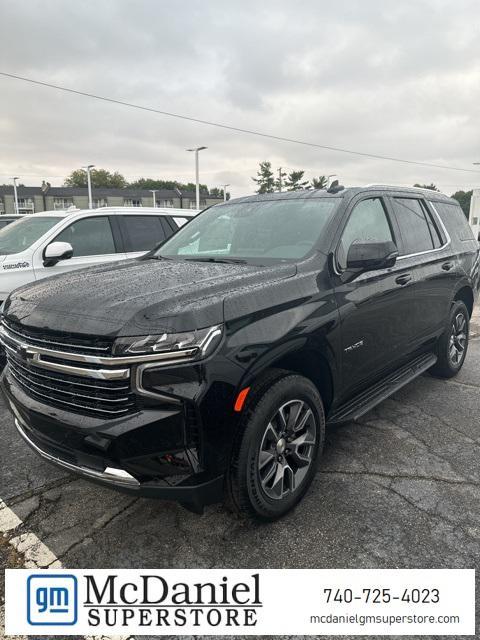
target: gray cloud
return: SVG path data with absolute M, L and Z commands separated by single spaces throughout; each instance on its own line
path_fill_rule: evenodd
M 3 28 L 0 43 L 1 70 L 192 116 L 319 143 L 423 161 L 471 168 L 472 161 L 480 161 L 480 135 L 477 121 L 480 98 L 480 9 L 476 0 L 404 0 L 400 3 L 392 0 L 275 2 L 172 2 L 112 0 L 73 2 L 49 0 L 3 0 L 0 11 Z M 270 159 L 275 167 L 305 168 L 309 176 L 335 172 L 345 184 L 379 181 L 410 184 L 417 181 L 434 181 L 448 191 L 480 185 L 480 175 L 378 161 L 262 139 L 128 109 L 0 78 L 0 183 L 15 173 L 27 184 L 35 184 L 44 176 L 62 176 L 88 161 L 131 176 L 144 175 L 192 180 L 193 158 L 184 149 L 202 143 L 210 148 L 202 154 L 202 180 L 212 186 L 228 181 L 235 196 L 250 192 L 259 160 Z

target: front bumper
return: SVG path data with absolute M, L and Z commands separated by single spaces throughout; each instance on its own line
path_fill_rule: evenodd
M 177 501 L 189 509 L 200 512 L 204 506 L 221 501 L 223 496 L 223 474 L 207 473 L 199 462 L 198 453 L 187 434 L 181 410 L 172 416 L 172 411 L 146 410 L 110 424 L 108 430 L 103 426 L 95 425 L 93 420 L 79 424 L 79 416 L 54 412 L 46 413 L 46 406 L 30 398 L 8 378 L 8 366 L 1 377 L 1 390 L 14 416 L 17 430 L 28 445 L 43 459 L 55 465 L 101 485 L 127 493 L 144 497 Z M 175 432 L 180 434 L 177 439 L 158 440 L 152 444 L 151 437 L 153 429 L 171 434 Z M 68 417 L 73 421 L 68 424 Z

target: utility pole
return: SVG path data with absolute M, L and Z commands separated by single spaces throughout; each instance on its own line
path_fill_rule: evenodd
M 282 167 L 279 167 L 278 172 L 278 178 L 279 192 L 282 192 Z
M 153 208 L 156 208 L 156 200 L 155 195 L 157 190 L 150 190 L 152 194 L 153 204 Z
M 230 186 L 230 184 L 224 184 L 219 186 L 223 187 L 223 201 L 226 202 L 226 187 Z
M 91 179 L 91 170 L 96 165 L 89 165 L 87 166 L 81 167 L 86 170 L 87 174 L 88 199 L 88 208 L 91 209 L 93 208 L 92 188 Z
M 187 149 L 187 151 L 191 152 L 195 152 L 195 167 L 196 189 L 196 210 L 200 209 L 200 202 L 199 179 L 199 151 L 207 149 L 206 145 L 197 148 Z
M 19 214 L 18 196 L 17 191 L 17 185 L 16 181 L 18 180 L 18 177 L 13 177 L 12 180 L 13 180 L 14 190 L 14 197 L 15 213 L 18 214 Z

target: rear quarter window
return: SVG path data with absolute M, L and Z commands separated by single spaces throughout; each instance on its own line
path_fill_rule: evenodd
M 460 206 L 452 203 L 440 202 L 430 202 L 430 203 L 438 213 L 450 237 L 454 240 L 463 242 L 475 240 L 472 230 Z

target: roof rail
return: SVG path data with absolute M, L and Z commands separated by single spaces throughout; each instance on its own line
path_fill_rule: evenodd
M 407 185 L 401 186 L 403 185 L 392 185 L 383 183 L 371 183 L 363 185 L 363 188 L 378 187 L 387 187 L 391 189 L 406 190 L 419 191 L 423 191 L 429 193 L 434 193 L 442 195 L 446 195 L 439 191 L 435 191 L 435 190 L 423 187 L 416 187 Z

